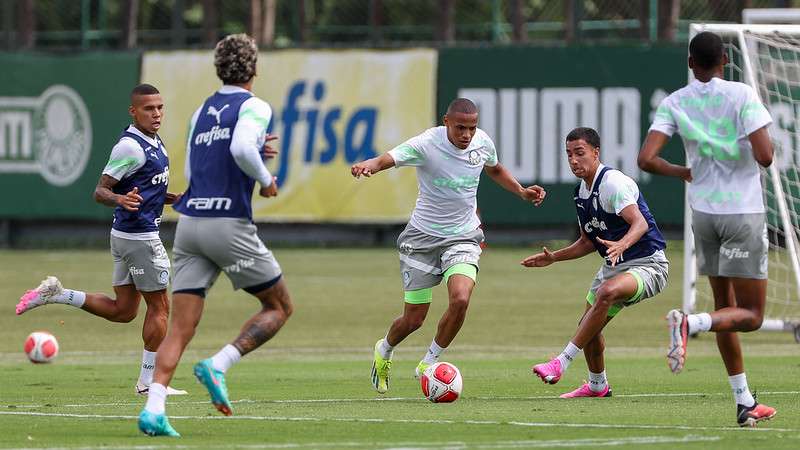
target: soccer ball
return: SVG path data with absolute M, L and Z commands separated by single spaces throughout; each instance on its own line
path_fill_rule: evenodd
M 423 395 L 432 402 L 437 403 L 446 403 L 453 402 L 458 399 L 461 393 L 463 384 L 461 375 L 457 367 L 447 362 L 439 362 L 428 367 L 424 372 L 420 379 Z
M 54 336 L 48 332 L 42 331 L 38 331 L 30 334 L 25 341 L 24 350 L 31 362 L 36 363 L 47 363 L 51 361 L 57 356 L 59 348 L 58 342 Z

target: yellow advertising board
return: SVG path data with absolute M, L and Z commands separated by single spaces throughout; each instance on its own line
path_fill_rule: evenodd
M 294 50 L 260 53 L 253 93 L 271 104 L 273 115 L 269 131 L 280 138 L 274 144 L 281 150 L 278 158 L 267 163 L 269 171 L 279 179 L 279 197 L 267 199 L 255 195 L 253 199 L 254 220 L 320 222 L 373 222 L 396 223 L 407 221 L 418 193 L 414 169 L 391 170 L 369 179 L 355 180 L 348 172 L 352 164 L 387 151 L 435 124 L 435 91 L 436 51 L 424 49 L 395 51 L 347 50 L 308 51 Z M 141 81 L 157 86 L 164 98 L 166 115 L 160 134 L 170 155 L 170 190 L 180 192 L 188 185 L 183 174 L 188 126 L 192 113 L 222 84 L 216 76 L 212 51 L 177 51 L 173 52 L 146 52 L 143 57 Z M 169 208 L 164 208 L 168 215 L 176 214 Z

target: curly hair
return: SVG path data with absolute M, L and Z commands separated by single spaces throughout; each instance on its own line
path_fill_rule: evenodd
M 233 35 L 228 35 L 217 43 L 214 54 L 214 64 L 216 68 L 217 76 L 226 84 L 240 84 L 245 83 L 251 79 L 256 73 L 256 65 L 258 54 L 258 50 L 254 39 L 246 34 L 235 34 Z

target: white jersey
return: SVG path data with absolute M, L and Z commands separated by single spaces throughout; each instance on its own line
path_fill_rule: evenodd
M 388 152 L 394 160 L 396 167 L 413 166 L 417 168 L 419 195 L 410 220 L 411 225 L 427 234 L 439 237 L 449 237 L 474 231 L 481 224 L 476 213 L 477 202 L 476 198 L 481 172 L 485 166 L 495 166 L 498 162 L 494 143 L 483 130 L 477 129 L 475 134 L 467 149 L 461 149 L 452 144 L 447 137 L 446 127 L 440 126 L 429 129 Z
M 599 205 L 602 210 L 610 214 L 619 215 L 624 208 L 630 205 L 637 205 L 640 194 L 639 189 L 635 181 L 620 171 L 613 169 L 606 173 L 598 189 L 599 197 Z M 591 194 L 593 186 L 587 186 L 585 181 L 581 181 L 578 194 L 580 199 L 588 199 Z M 596 171 L 596 175 L 600 174 L 605 165 L 600 164 Z M 593 185 L 597 183 L 597 175 L 593 181 Z
M 657 111 L 649 131 L 657 131 L 670 136 L 677 131 L 682 138 L 693 180 L 688 187 L 689 202 L 693 210 L 711 214 L 740 214 L 764 212 L 764 207 L 759 164 L 755 161 L 748 135 L 773 122 L 769 113 L 750 86 L 742 83 L 713 78 L 707 84 L 696 80 L 664 99 Z

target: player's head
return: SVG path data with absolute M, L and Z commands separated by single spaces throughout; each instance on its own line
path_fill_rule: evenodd
M 720 36 L 712 32 L 704 31 L 693 37 L 689 45 L 689 66 L 695 73 L 700 72 L 719 72 L 728 61 L 723 42 Z
M 583 178 L 592 175 L 599 165 L 600 139 L 598 133 L 594 129 L 586 127 L 580 127 L 572 130 L 566 137 L 566 150 L 569 166 L 575 176 L 579 178 Z
M 139 84 L 133 88 L 130 94 L 130 102 L 129 112 L 136 127 L 147 134 L 155 135 L 160 128 L 164 113 L 164 103 L 160 93 L 157 88 L 149 84 Z
M 444 123 L 447 130 L 447 136 L 451 143 L 457 147 L 465 150 L 469 145 L 477 129 L 478 114 L 478 110 L 475 104 L 467 98 L 457 98 L 450 103 L 444 118 Z
M 245 34 L 236 34 L 232 35 L 228 35 L 217 43 L 214 54 L 214 63 L 217 75 L 224 84 L 237 85 L 242 85 L 251 81 L 256 74 L 256 65 L 258 54 L 258 50 L 254 39 Z

